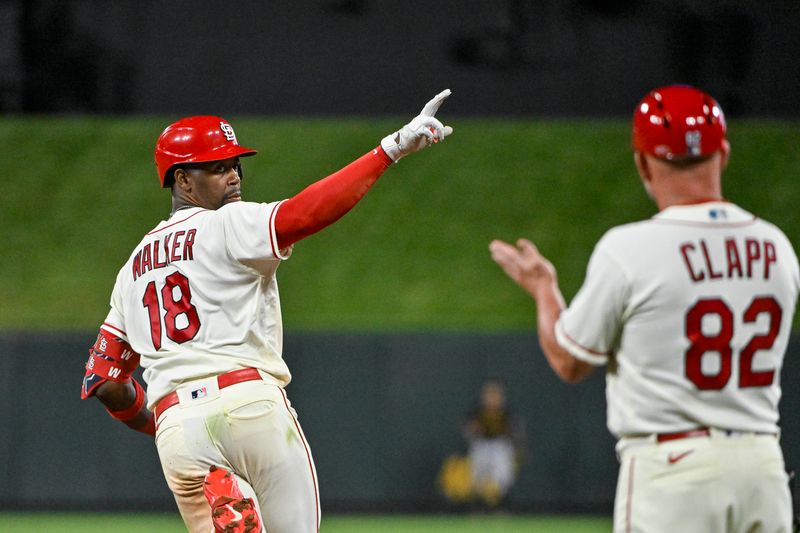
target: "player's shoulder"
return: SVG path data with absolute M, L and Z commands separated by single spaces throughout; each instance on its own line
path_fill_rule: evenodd
M 266 213 L 270 213 L 277 206 L 279 202 L 266 203 L 264 202 L 240 201 L 236 201 L 224 205 L 215 211 L 218 216 L 224 218 L 230 218 L 254 216 L 261 216 Z

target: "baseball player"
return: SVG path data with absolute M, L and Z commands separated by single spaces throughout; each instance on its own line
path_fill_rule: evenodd
M 473 494 L 483 503 L 490 508 L 499 508 L 503 506 L 508 492 L 516 481 L 518 455 L 521 450 L 521 434 L 518 420 L 507 406 L 506 389 L 505 383 L 499 378 L 487 378 L 481 387 L 479 401 L 469 414 L 468 419 L 462 430 L 464 437 L 468 444 L 468 455 L 471 467 L 471 479 Z
M 583 286 L 566 309 L 553 266 L 530 241 L 520 239 L 515 246 L 495 239 L 490 245 L 491 256 L 536 302 L 539 341 L 550 365 L 559 377 L 569 383 L 581 381 L 596 366 L 607 365 L 607 426 L 618 439 L 617 452 L 621 463 L 614 510 L 614 532 L 714 533 L 719 532 L 790 532 L 792 506 L 779 438 L 780 374 L 800 285 L 797 256 L 782 231 L 723 198 L 720 179 L 730 152 L 723 112 L 713 97 L 691 86 L 667 86 L 651 91 L 636 107 L 633 120 L 634 160 L 643 184 L 660 211 L 651 219 L 610 229 L 594 248 Z
M 319 531 L 320 515 L 317 480 L 311 451 L 284 389 L 292 377 L 282 357 L 282 326 L 279 294 L 275 274 L 280 262 L 290 257 L 293 244 L 333 223 L 354 207 L 392 162 L 445 138 L 453 131 L 434 116 L 451 91 L 445 90 L 428 102 L 420 114 L 365 155 L 286 200 L 269 203 L 242 202 L 240 160 L 257 152 L 239 145 L 231 124 L 217 116 L 193 116 L 178 121 L 166 128 L 156 143 L 155 160 L 161 185 L 172 189 L 172 212 L 143 237 L 118 274 L 111 297 L 110 310 L 91 349 L 82 388 L 82 398 L 97 396 L 113 418 L 154 437 L 164 473 L 189 532 L 212 532 L 312 533 Z M 130 374 L 141 364 L 147 392 Z

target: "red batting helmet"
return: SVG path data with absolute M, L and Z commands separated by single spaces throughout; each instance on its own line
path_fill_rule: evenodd
M 216 161 L 234 157 L 250 156 L 256 154 L 256 150 L 239 146 L 233 128 L 224 118 L 213 116 L 192 116 L 180 120 L 168 126 L 158 138 L 155 149 L 155 160 L 162 188 L 171 185 L 171 179 L 168 179 L 174 166 L 183 163 L 190 163 Z
M 642 99 L 634 111 L 632 137 L 633 146 L 635 150 L 666 160 L 676 160 L 702 157 L 712 154 L 721 148 L 726 135 L 726 121 L 722 110 L 716 100 L 706 93 L 694 87 L 683 85 L 671 85 L 655 89 Z

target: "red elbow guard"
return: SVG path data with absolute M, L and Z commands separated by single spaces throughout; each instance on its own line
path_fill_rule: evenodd
M 94 395 L 97 388 L 104 382 L 108 380 L 120 383 L 125 383 L 130 380 L 132 372 L 139 366 L 140 355 L 134 351 L 126 341 L 101 329 L 95 343 L 89 351 L 89 358 L 85 366 L 86 370 L 83 382 L 81 397 L 85 399 Z

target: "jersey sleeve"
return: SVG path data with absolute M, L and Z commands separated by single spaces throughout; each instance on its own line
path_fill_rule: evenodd
M 275 229 L 275 216 L 282 202 L 265 203 L 243 202 L 237 202 L 223 206 L 218 210 L 224 231 L 226 249 L 233 259 L 247 265 L 252 265 L 262 261 L 286 260 L 290 256 L 291 248 L 279 250 Z
M 556 339 L 560 345 L 576 358 L 596 366 L 606 364 L 614 348 L 621 331 L 623 316 L 630 289 L 628 277 L 619 263 L 603 245 L 602 240 L 595 249 L 591 257 L 583 285 L 566 310 L 562 312 L 555 326 Z

